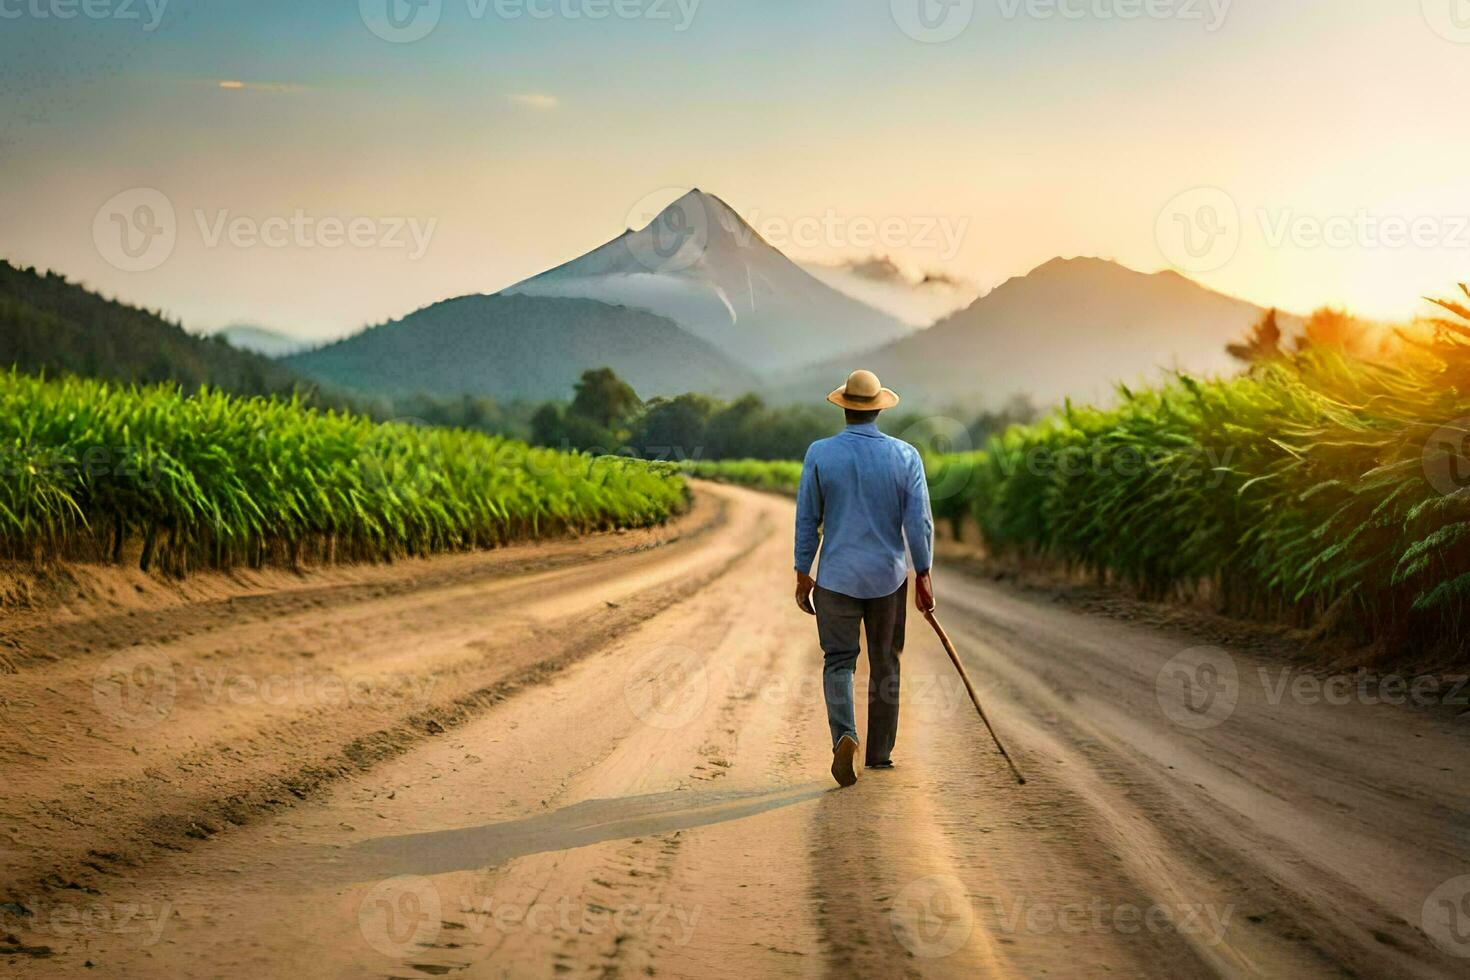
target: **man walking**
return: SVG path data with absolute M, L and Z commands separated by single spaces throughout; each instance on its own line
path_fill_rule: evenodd
M 844 787 L 856 783 L 855 755 L 858 747 L 853 688 L 860 632 L 866 633 L 870 671 L 866 768 L 890 768 L 898 721 L 901 653 L 904 641 L 907 574 L 905 538 L 916 574 L 916 606 L 922 613 L 935 609 L 931 577 L 933 525 L 922 459 L 911 445 L 880 432 L 875 421 L 881 411 L 899 404 L 899 397 L 869 371 L 858 370 L 827 399 L 845 410 L 847 426 L 839 435 L 812 443 L 806 455 L 799 487 L 795 539 L 796 602 L 803 611 L 816 616 L 824 663 L 824 693 L 834 749 L 833 776 Z M 817 580 L 809 575 L 820 543 L 821 557 Z

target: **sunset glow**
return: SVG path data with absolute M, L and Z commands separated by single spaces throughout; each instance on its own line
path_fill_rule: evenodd
M 63 270 L 108 293 L 164 307 L 200 330 L 243 319 L 324 338 L 455 294 L 500 289 L 620 234 L 640 200 L 699 187 L 720 195 L 754 224 L 826 221 L 827 231 L 782 245 L 798 261 L 840 262 L 881 251 L 913 271 L 938 270 L 986 289 L 1058 256 L 1099 255 L 1147 272 L 1173 266 L 1213 288 L 1301 313 L 1331 303 L 1370 317 L 1401 318 L 1423 311 L 1419 296 L 1442 292 L 1470 270 L 1470 148 L 1458 122 L 1470 45 L 1419 5 L 1178 4 L 1173 16 L 1127 18 L 1107 4 L 980 3 L 957 36 L 931 44 L 882 3 L 667 4 L 668 18 L 504 16 L 450 1 L 427 36 L 404 43 L 382 39 L 355 9 L 266 1 L 196 16 L 191 2 L 171 3 L 153 31 L 142 21 L 26 19 L 6 23 L 0 53 L 13 71 L 1 117 L 0 249 L 16 261 Z M 259 221 L 300 211 L 314 217 L 433 220 L 437 231 L 422 258 L 392 249 L 211 246 L 207 230 L 222 214 Z M 120 271 L 97 253 L 90 229 L 99 206 L 129 188 L 157 188 L 174 207 L 180 234 L 168 262 L 145 272 Z M 1205 187 L 1222 190 L 1225 252 L 1195 263 L 1158 237 L 1172 203 Z M 889 222 L 908 229 L 894 241 L 868 243 L 852 229 Z M 951 248 L 914 230 L 939 221 L 965 230 Z M 229 72 L 212 87 L 186 83 L 212 70 Z

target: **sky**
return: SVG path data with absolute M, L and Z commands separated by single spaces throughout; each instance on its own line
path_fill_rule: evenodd
M 694 186 L 720 196 L 795 260 L 829 262 L 881 253 L 988 288 L 1058 256 L 1099 255 L 1148 272 L 1173 267 L 1218 290 L 1302 313 L 1329 303 L 1372 318 L 1408 318 L 1470 276 L 1470 139 L 1462 104 L 1470 83 L 1470 0 L 359 0 L 0 0 L 0 258 L 57 271 L 112 296 L 165 312 L 199 331 L 243 321 L 314 337 L 333 337 L 458 294 L 495 291 L 595 247 Z

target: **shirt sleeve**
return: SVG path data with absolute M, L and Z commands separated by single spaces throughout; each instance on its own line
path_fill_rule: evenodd
M 903 525 L 915 571 L 919 574 L 927 573 L 932 567 L 933 533 L 933 522 L 927 480 L 922 459 L 918 451 L 912 451 L 910 455 L 908 485 L 904 500 Z
M 817 553 L 819 542 L 819 530 L 823 514 L 823 502 L 820 484 L 816 471 L 816 465 L 812 450 L 809 448 L 805 457 L 797 495 L 797 513 L 795 531 L 795 569 L 803 574 L 809 574 Z

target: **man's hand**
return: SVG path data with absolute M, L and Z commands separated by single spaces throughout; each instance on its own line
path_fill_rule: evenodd
M 917 609 L 922 613 L 932 613 L 936 607 L 931 574 L 927 572 L 916 575 L 915 604 Z
M 817 614 L 811 600 L 811 596 L 816 584 L 815 580 L 809 575 L 798 571 L 796 577 L 795 599 L 798 606 L 802 611 L 810 615 Z

